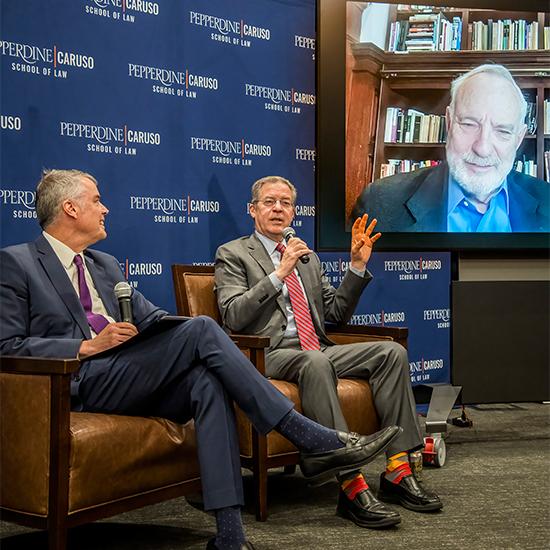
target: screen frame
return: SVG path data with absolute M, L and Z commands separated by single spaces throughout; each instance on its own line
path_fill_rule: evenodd
M 336 251 L 349 249 L 350 234 L 346 227 L 345 208 L 346 138 L 345 132 L 346 92 L 346 0 L 317 0 L 316 78 L 317 90 L 316 129 L 316 249 L 320 251 Z M 548 254 L 550 242 L 548 233 L 411 233 L 386 233 L 377 243 L 377 250 L 396 251 L 442 251 L 483 250 L 516 251 L 524 250 Z M 430 0 L 426 5 L 472 8 L 487 8 L 517 11 L 517 0 Z M 544 0 L 523 0 L 521 11 L 544 11 Z M 404 3 L 397 0 L 374 0 L 379 3 L 393 4 Z

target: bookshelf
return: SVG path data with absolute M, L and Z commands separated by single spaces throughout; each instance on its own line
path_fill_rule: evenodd
M 401 110 L 405 115 L 410 111 L 443 117 L 450 100 L 449 86 L 453 79 L 479 65 L 492 62 L 502 64 L 510 70 L 530 105 L 531 120 L 528 124 L 530 129 L 518 151 L 517 160 L 537 166 L 534 176 L 550 181 L 546 167 L 550 161 L 550 127 L 544 132 L 545 110 L 550 111 L 550 49 L 544 49 L 545 30 L 550 26 L 550 14 L 534 12 L 513 12 L 473 9 L 440 9 L 450 22 L 458 16 L 461 21 L 460 49 L 398 52 L 384 51 L 370 43 L 352 43 L 353 66 L 348 83 L 348 93 L 346 141 L 346 214 L 350 213 L 356 198 L 368 183 L 393 170 L 398 172 L 405 163 L 438 162 L 445 159 L 444 139 L 434 142 L 408 138 L 394 134 L 392 139 L 388 139 L 390 130 L 386 117 L 389 108 L 394 117 Z M 474 23 L 505 20 L 537 22 L 537 49 L 483 50 L 472 50 Z M 388 47 L 392 41 L 391 25 L 417 12 L 392 6 L 388 26 Z

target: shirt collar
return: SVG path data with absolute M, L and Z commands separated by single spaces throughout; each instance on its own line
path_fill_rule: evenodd
M 447 212 L 450 213 L 464 200 L 470 203 L 470 200 L 466 197 L 457 181 L 449 174 Z M 505 178 L 499 189 L 499 191 L 492 197 L 490 203 L 498 194 L 502 193 L 504 197 L 506 208 L 506 214 L 509 215 L 509 195 L 508 191 L 507 178 Z
M 259 233 L 256 229 L 255 234 L 262 244 L 270 256 L 274 253 L 275 249 L 278 244 L 278 242 L 274 241 L 271 239 L 260 233 Z
M 43 231 L 43 235 L 51 246 L 64 267 L 65 269 L 69 269 L 74 262 L 74 258 L 76 254 L 73 250 L 64 243 L 55 238 L 51 235 L 45 231 Z M 84 257 L 81 251 L 79 254 L 84 262 Z

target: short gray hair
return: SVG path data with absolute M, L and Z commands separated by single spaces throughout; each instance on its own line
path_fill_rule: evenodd
M 292 198 L 292 203 L 295 204 L 297 197 L 297 191 L 295 186 L 288 180 L 280 176 L 268 176 L 258 179 L 253 185 L 251 191 L 251 202 L 254 203 L 258 201 L 260 196 L 260 192 L 263 186 L 267 184 L 281 183 L 286 184 L 289 188 L 291 192 Z
M 498 77 L 509 82 L 512 86 L 516 94 L 519 103 L 520 111 L 520 124 L 524 124 L 527 111 L 527 103 L 520 88 L 518 86 L 509 70 L 504 66 L 497 64 L 483 64 L 460 76 L 451 82 L 451 101 L 449 107 L 453 114 L 456 98 L 460 89 L 468 80 L 477 75 L 482 74 L 486 74 Z
M 36 199 L 35 203 L 37 216 L 40 226 L 44 229 L 50 225 L 55 221 L 61 210 L 61 206 L 64 200 L 71 199 L 77 199 L 83 191 L 82 187 L 83 179 L 88 179 L 98 185 L 97 180 L 89 174 L 78 170 L 65 170 L 54 169 L 50 170 L 44 170 L 36 189 Z

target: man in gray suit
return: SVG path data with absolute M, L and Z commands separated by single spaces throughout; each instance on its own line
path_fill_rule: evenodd
M 217 299 L 225 328 L 231 331 L 271 337 L 266 359 L 266 374 L 270 377 L 298 383 L 304 413 L 321 424 L 343 430 L 348 430 L 337 396 L 337 378 L 366 378 L 371 386 L 375 404 L 382 426 L 394 424 L 403 426 L 403 432 L 387 449 L 387 470 L 381 477 L 379 498 L 420 512 L 440 510 L 443 506 L 439 498 L 419 485 L 411 471 L 407 453 L 420 448 L 423 443 L 416 417 L 414 400 L 410 383 L 407 352 L 400 344 L 386 341 L 336 345 L 328 338 L 324 328 L 325 322 L 344 323 L 350 319 L 362 292 L 372 277 L 366 268 L 375 243 L 381 235 L 374 232 L 376 220 L 367 225 L 368 219 L 366 215 L 356 220 L 352 229 L 351 264 L 339 288 L 335 289 L 324 279 L 319 259 L 300 238 L 293 238 L 283 245 L 283 231 L 293 221 L 297 190 L 291 182 L 279 176 L 267 176 L 253 183 L 250 212 L 255 224 L 255 233 L 220 246 L 216 255 L 215 275 Z M 338 476 L 341 484 L 337 512 L 363 527 L 373 528 L 388 527 L 400 522 L 399 514 L 383 505 L 372 493 L 360 471 Z

